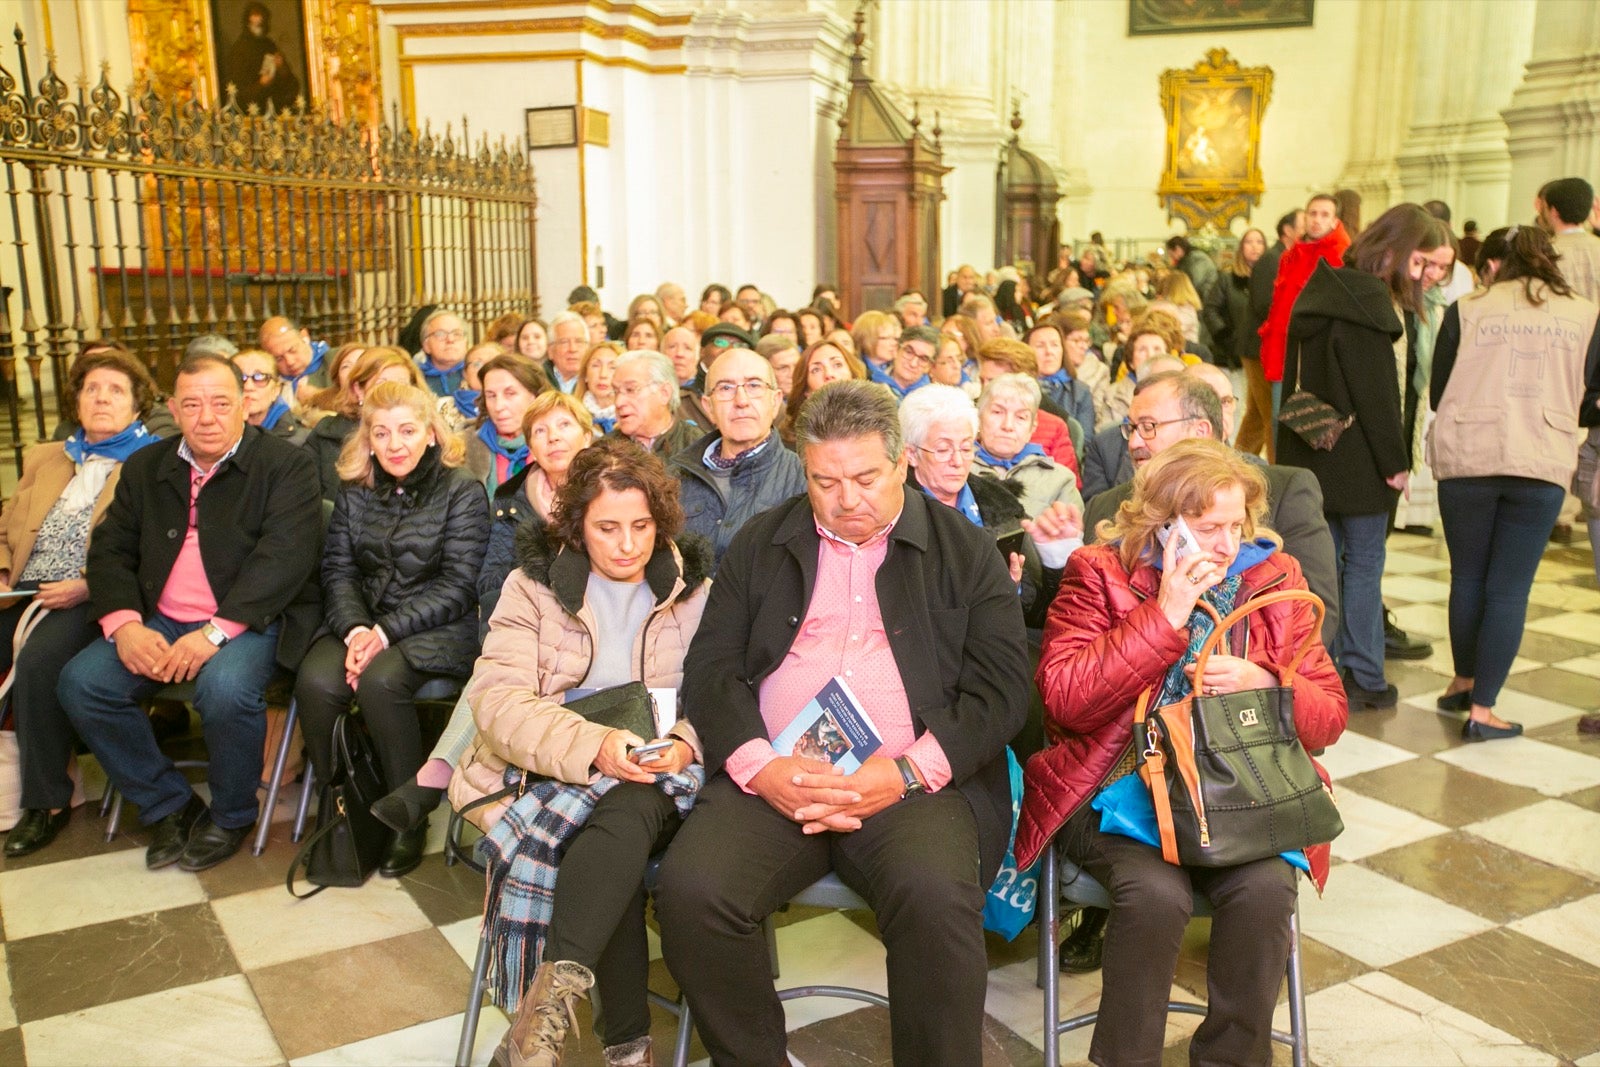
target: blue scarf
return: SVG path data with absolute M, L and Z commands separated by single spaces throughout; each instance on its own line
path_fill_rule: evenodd
M 289 405 L 281 399 L 276 399 L 264 415 L 259 428 L 265 430 L 272 430 L 283 416 L 291 410 Z
M 1063 390 L 1070 390 L 1070 383 L 1074 380 L 1064 367 L 1049 375 L 1040 375 L 1038 379 L 1042 384 L 1054 386 Z
M 481 391 L 463 387 L 454 391 L 453 395 L 454 403 L 463 416 L 468 419 L 477 418 Z
M 329 350 L 329 343 L 325 341 L 311 341 L 309 345 L 312 355 L 312 359 L 300 374 L 290 377 L 288 381 L 291 391 L 298 387 L 300 382 L 320 371 Z
M 1188 619 L 1189 642 L 1184 654 L 1167 672 L 1154 706 L 1159 707 L 1176 702 L 1189 694 L 1193 687 L 1182 669 L 1196 660 L 1199 650 L 1216 625 L 1212 616 L 1199 607 L 1198 603 Z M 1242 544 L 1223 581 L 1201 596 L 1210 603 L 1219 616 L 1226 617 L 1234 608 L 1243 573 L 1275 552 L 1278 548 L 1269 540 L 1261 538 Z M 1158 556 L 1153 563 L 1158 571 L 1162 570 L 1163 560 Z
M 81 464 L 87 458 L 98 456 L 108 457 L 119 463 L 123 462 L 136 451 L 158 440 L 145 429 L 142 421 L 136 420 L 121 432 L 99 442 L 89 442 L 85 432 L 81 427 L 64 442 L 66 455 L 76 464 Z
M 420 362 L 420 368 L 431 391 L 440 396 L 451 396 L 460 386 L 464 370 L 464 362 L 448 370 L 444 370 L 435 366 L 430 358 L 424 356 Z
M 869 364 L 869 375 L 871 380 L 887 387 L 899 399 L 904 399 L 908 394 L 925 385 L 930 384 L 930 378 L 925 374 L 909 386 L 901 386 L 885 368 L 881 368 L 875 364 Z
M 510 469 L 508 477 L 521 471 L 528 461 L 529 451 L 522 434 L 510 439 L 500 438 L 492 422 L 486 421 L 479 429 L 477 435 L 493 455 L 504 457 L 508 460 Z
M 980 527 L 984 526 L 976 501 L 969 484 L 963 484 L 962 488 L 958 494 L 955 507 L 959 511 L 973 524 Z M 923 492 L 931 498 L 937 500 L 926 486 L 922 486 Z
M 1042 446 L 1029 442 L 1018 453 L 1009 459 L 1002 459 L 995 456 L 980 444 L 976 446 L 976 459 L 985 465 L 1009 471 L 1024 460 L 1031 456 L 1047 456 Z

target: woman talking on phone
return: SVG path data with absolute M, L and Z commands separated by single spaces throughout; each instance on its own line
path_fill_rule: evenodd
M 574 1005 L 593 985 L 605 1007 L 599 1025 L 607 1065 L 651 1063 L 643 877 L 649 856 L 665 847 L 677 831 L 688 797 L 677 796 L 685 771 L 701 760 L 698 736 L 680 717 L 656 752 L 639 751 L 650 739 L 589 721 L 563 706 L 571 689 L 602 690 L 635 682 L 674 690 L 681 684 L 683 659 L 704 610 L 712 556 L 706 541 L 682 529 L 677 483 L 660 460 L 626 439 L 607 438 L 576 454 L 554 499 L 548 530 L 529 524 L 518 533 L 519 566 L 506 580 L 467 694 L 479 731 L 450 782 L 450 803 L 487 834 L 491 893 L 485 921 L 493 946 L 497 997 L 515 1019 L 493 1060 L 498 1064 L 558 1064 Z M 554 871 L 529 861 L 551 812 L 560 811 L 565 848 Z M 519 769 L 566 786 L 489 802 Z M 542 876 L 548 911 L 531 916 L 529 879 Z

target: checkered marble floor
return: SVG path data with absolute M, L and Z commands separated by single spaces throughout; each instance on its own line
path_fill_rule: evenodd
M 1468 747 L 1459 740 L 1459 716 L 1439 715 L 1431 704 L 1451 671 L 1446 641 L 1447 557 L 1441 540 L 1398 534 L 1391 539 L 1385 595 L 1404 627 L 1437 643 L 1431 660 L 1389 666 L 1403 701 L 1394 711 L 1359 713 L 1324 761 L 1335 777 L 1347 830 L 1335 845 L 1335 870 L 1324 898 L 1305 888 L 1302 901 L 1311 1057 L 1316 1064 L 1600 1064 L 1600 739 L 1576 734 L 1576 717 L 1600 705 L 1600 605 L 1586 545 L 1549 548 L 1539 573 L 1520 659 L 1498 710 L 1528 727 L 1524 738 Z M 0 868 L 0 1064 L 441 1064 L 453 1061 L 482 903 L 481 881 L 438 856 L 444 820 L 435 816 L 432 855 L 414 875 L 295 901 L 282 888 L 293 849 L 281 824 L 261 858 L 244 855 L 201 875 L 143 870 L 144 836 L 129 812 L 122 835 L 107 845 L 92 803 L 80 809 L 53 848 Z M 883 991 L 882 951 L 869 916 L 796 909 L 780 917 L 781 983 L 846 982 Z M 1012 944 L 991 938 L 986 1065 L 1038 1063 L 1041 1023 L 1031 928 Z M 879 1009 L 814 999 L 789 1006 L 793 1056 L 809 1066 L 888 1064 L 887 1018 Z M 1205 920 L 1190 927 L 1174 993 L 1204 998 Z M 1091 1009 L 1098 997 L 1098 976 L 1062 977 L 1063 1016 Z M 485 1063 L 507 1020 L 484 1010 L 474 1060 Z M 1168 1063 L 1185 1063 L 1184 1045 L 1197 1020 L 1181 1016 L 1169 1025 Z M 567 1062 L 599 1064 L 599 1041 L 587 1033 Z M 1084 1031 L 1062 1039 L 1067 1062 L 1085 1056 L 1089 1036 Z M 670 1042 L 672 1018 L 657 1012 L 657 1047 Z M 658 957 L 654 985 L 669 996 L 675 990 Z M 100 791 L 91 761 L 89 794 Z

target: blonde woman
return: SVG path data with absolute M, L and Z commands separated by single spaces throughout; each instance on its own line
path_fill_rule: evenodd
M 342 482 L 325 540 L 322 575 L 325 633 L 306 654 L 295 685 L 306 740 L 319 780 L 329 780 L 333 724 L 358 699 L 389 789 L 407 781 L 424 761 L 422 738 L 413 693 L 432 677 L 467 674 L 478 652 L 477 579 L 489 537 L 488 504 L 481 484 L 463 466 L 462 440 L 447 429 L 432 392 L 411 385 L 384 382 L 365 393 L 359 425 L 346 442 L 337 466 Z M 379 870 L 386 877 L 400 877 L 421 863 L 426 820 L 396 837 Z
M 616 425 L 616 395 L 613 383 L 615 365 L 622 349 L 614 342 L 603 342 L 589 348 L 580 365 L 576 393 L 602 434 L 610 432 Z M 659 344 L 647 345 L 649 351 L 659 351 Z

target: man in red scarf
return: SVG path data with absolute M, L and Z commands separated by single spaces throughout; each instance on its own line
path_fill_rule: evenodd
M 1273 411 L 1269 432 L 1275 432 L 1284 366 L 1286 342 L 1293 305 L 1321 260 L 1326 260 L 1335 268 L 1343 266 L 1342 257 L 1353 240 L 1337 217 L 1337 204 L 1330 194 L 1316 194 L 1309 200 L 1305 210 L 1305 235 L 1280 257 L 1269 313 L 1258 332 L 1262 340 L 1261 357 L 1264 376 L 1273 387 Z

